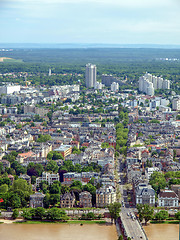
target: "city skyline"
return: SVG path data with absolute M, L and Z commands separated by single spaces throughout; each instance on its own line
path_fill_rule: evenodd
M 180 19 L 179 13 L 180 9 L 180 4 L 178 0 L 154 0 L 150 1 L 144 0 L 129 0 L 125 1 L 119 0 L 91 0 L 85 2 L 81 0 L 37 0 L 7 0 L 9 1 L 0 0 L 0 7 L 1 43 L 87 43 L 122 44 L 166 44 L 179 45 L 180 31 L 179 27 Z

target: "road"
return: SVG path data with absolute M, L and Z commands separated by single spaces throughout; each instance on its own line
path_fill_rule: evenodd
M 147 237 L 146 237 L 144 232 L 135 215 L 132 208 L 129 206 L 129 202 L 127 200 L 127 192 L 124 188 L 124 180 L 122 170 L 122 165 L 120 164 L 118 164 L 120 180 L 119 183 L 119 189 L 121 194 L 121 198 L 120 200 L 122 204 L 120 216 L 127 234 L 127 237 L 129 237 L 132 239 L 137 240 L 144 239 L 142 240 L 147 240 Z

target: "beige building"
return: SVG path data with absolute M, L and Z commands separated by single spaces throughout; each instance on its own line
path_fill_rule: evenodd
M 83 193 L 82 191 L 79 195 L 79 206 L 85 208 L 91 208 L 92 206 L 92 196 L 89 192 L 85 191 Z
M 66 193 L 65 194 L 60 196 L 60 207 L 63 208 L 72 208 L 74 206 L 75 202 L 75 196 L 73 192 L 69 193 L 70 192 Z
M 35 107 L 34 105 L 25 105 L 24 108 L 24 112 L 25 114 L 30 113 L 38 114 L 40 117 L 44 117 L 49 111 L 49 109 Z
M 112 186 L 106 186 L 101 188 L 97 190 L 96 191 L 96 207 L 105 207 L 110 204 L 116 202 L 116 195 L 115 188 Z

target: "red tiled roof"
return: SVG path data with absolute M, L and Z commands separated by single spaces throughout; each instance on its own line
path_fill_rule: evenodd
M 174 191 L 170 190 L 160 190 L 159 197 L 166 198 L 174 198 L 178 197 L 176 193 Z
M 18 154 L 18 156 L 26 158 L 27 157 L 29 157 L 33 155 L 33 152 L 32 151 L 28 151 L 30 152 L 22 153 Z

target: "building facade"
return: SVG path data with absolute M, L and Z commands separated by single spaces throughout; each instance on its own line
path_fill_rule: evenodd
M 112 203 L 114 203 L 116 200 L 116 195 L 115 188 L 112 186 L 106 186 L 101 188 L 97 190 L 96 191 L 96 207 L 105 207 Z
M 178 207 L 179 205 L 179 200 L 178 196 L 175 192 L 171 190 L 166 190 L 166 189 L 164 190 L 160 190 L 160 192 L 158 196 L 158 206 L 163 207 Z
M 75 196 L 73 192 L 69 193 L 70 192 L 66 193 L 65 194 L 60 196 L 60 207 L 63 208 L 72 208 L 74 206 L 75 202 Z
M 39 187 L 41 182 L 44 181 L 45 181 L 49 184 L 47 185 L 52 185 L 54 181 L 59 181 L 59 173 L 55 174 L 53 173 L 43 172 L 42 175 L 42 177 L 38 177 L 36 180 L 36 186 Z
M 137 186 L 135 194 L 136 196 L 136 204 L 147 204 L 151 206 L 154 206 L 155 204 L 155 192 L 154 190 L 151 186 L 144 183 L 141 183 Z
M 42 207 L 44 207 L 43 202 L 45 195 L 41 193 L 36 193 L 32 195 L 30 195 L 30 205 L 29 206 L 33 208 Z
M 87 88 L 95 87 L 96 85 L 96 65 L 94 65 L 90 63 L 89 62 L 86 66 L 85 79 L 85 83 Z
M 91 208 L 92 206 L 92 196 L 89 192 L 85 191 L 83 193 L 82 191 L 79 195 L 79 206 L 85 208 Z
M 158 89 L 170 89 L 170 81 L 166 79 L 165 80 L 161 77 L 153 76 L 152 74 L 148 73 L 144 74 L 146 75 L 140 77 L 139 80 L 139 91 L 141 91 L 145 93 L 150 96 L 152 96 L 154 95 L 154 91 Z

